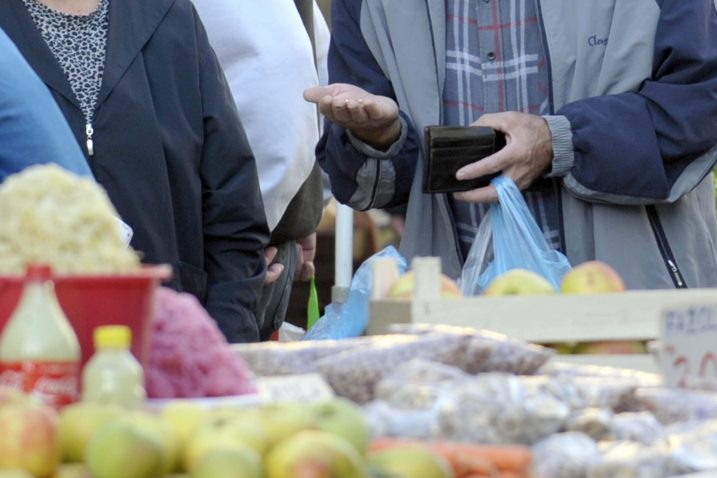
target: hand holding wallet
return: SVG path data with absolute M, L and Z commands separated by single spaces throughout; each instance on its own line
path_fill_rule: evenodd
M 500 174 L 497 173 L 467 180 L 458 180 L 455 176 L 457 171 L 466 165 L 478 161 L 495 153 L 505 145 L 505 137 L 503 133 L 492 128 L 480 126 L 429 126 L 425 128 L 426 156 L 424 163 L 423 192 L 428 193 L 441 193 L 465 191 L 487 186 L 492 178 Z

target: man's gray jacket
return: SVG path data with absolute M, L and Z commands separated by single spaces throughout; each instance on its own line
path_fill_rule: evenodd
M 539 9 L 551 80 L 551 123 L 565 122 L 564 137 L 553 138 L 555 155 L 566 158 L 571 167 L 561 178 L 561 227 L 566 253 L 573 265 L 593 258 L 612 264 L 630 289 L 717 286 L 717 272 L 715 200 L 711 172 L 717 158 L 717 9 L 716 0 L 539 0 Z M 440 255 L 445 273 L 458 277 L 463 262 L 446 196 L 422 194 L 422 132 L 425 126 L 440 123 L 445 65 L 445 0 L 334 0 L 332 11 L 333 35 L 329 61 L 330 82 L 351 83 L 397 100 L 405 126 L 401 138 L 386 152 L 374 151 L 356 141 L 336 124 L 327 129 L 318 147 L 320 163 L 331 177 L 333 192 L 340 201 L 359 209 L 387 207 L 408 202 L 406 228 L 400 250 L 406 257 Z

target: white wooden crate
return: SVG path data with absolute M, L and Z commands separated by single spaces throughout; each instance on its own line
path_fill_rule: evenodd
M 440 299 L 439 294 L 439 280 L 440 264 L 437 258 L 419 258 L 412 265 L 415 275 L 415 292 L 413 300 L 389 299 L 385 297 L 390 284 L 398 275 L 394 260 L 378 260 L 374 263 L 372 298 L 370 304 L 368 334 L 382 334 L 391 323 L 419 323 L 467 326 L 491 330 L 516 338 L 537 343 L 572 342 L 614 340 L 653 340 L 657 338 L 661 313 L 665 307 L 698 302 L 717 301 L 717 289 L 643 290 L 608 294 L 481 297 L 468 297 L 457 299 Z M 558 355 L 556 361 L 605 365 L 657 372 L 657 364 L 650 354 L 618 355 Z

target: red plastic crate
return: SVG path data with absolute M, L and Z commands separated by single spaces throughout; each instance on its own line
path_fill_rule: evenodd
M 76 332 L 81 349 L 83 366 L 94 352 L 93 339 L 94 328 L 104 325 L 127 325 L 132 331 L 132 352 L 143 365 L 147 364 L 149 353 L 149 335 L 154 291 L 159 284 L 171 276 L 171 267 L 164 265 L 142 267 L 138 272 L 118 274 L 57 275 L 53 277 L 57 297 L 62 308 Z M 23 276 L 0 276 L 0 328 L 4 329 L 5 324 L 17 304 L 22 290 Z

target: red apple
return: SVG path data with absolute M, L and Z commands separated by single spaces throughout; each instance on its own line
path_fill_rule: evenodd
M 51 475 L 59 465 L 61 457 L 61 449 L 58 430 L 59 426 L 58 414 L 51 408 L 45 405 L 32 403 L 25 404 L 11 403 L 0 408 L 0 464 L 0 468 L 19 469 L 25 470 L 38 477 L 43 477 Z
M 561 292 L 568 294 L 588 294 L 603 293 L 620 292 L 625 290 L 624 282 L 617 272 L 609 265 L 600 261 L 590 261 L 579 264 L 573 268 L 564 275 L 561 285 Z

